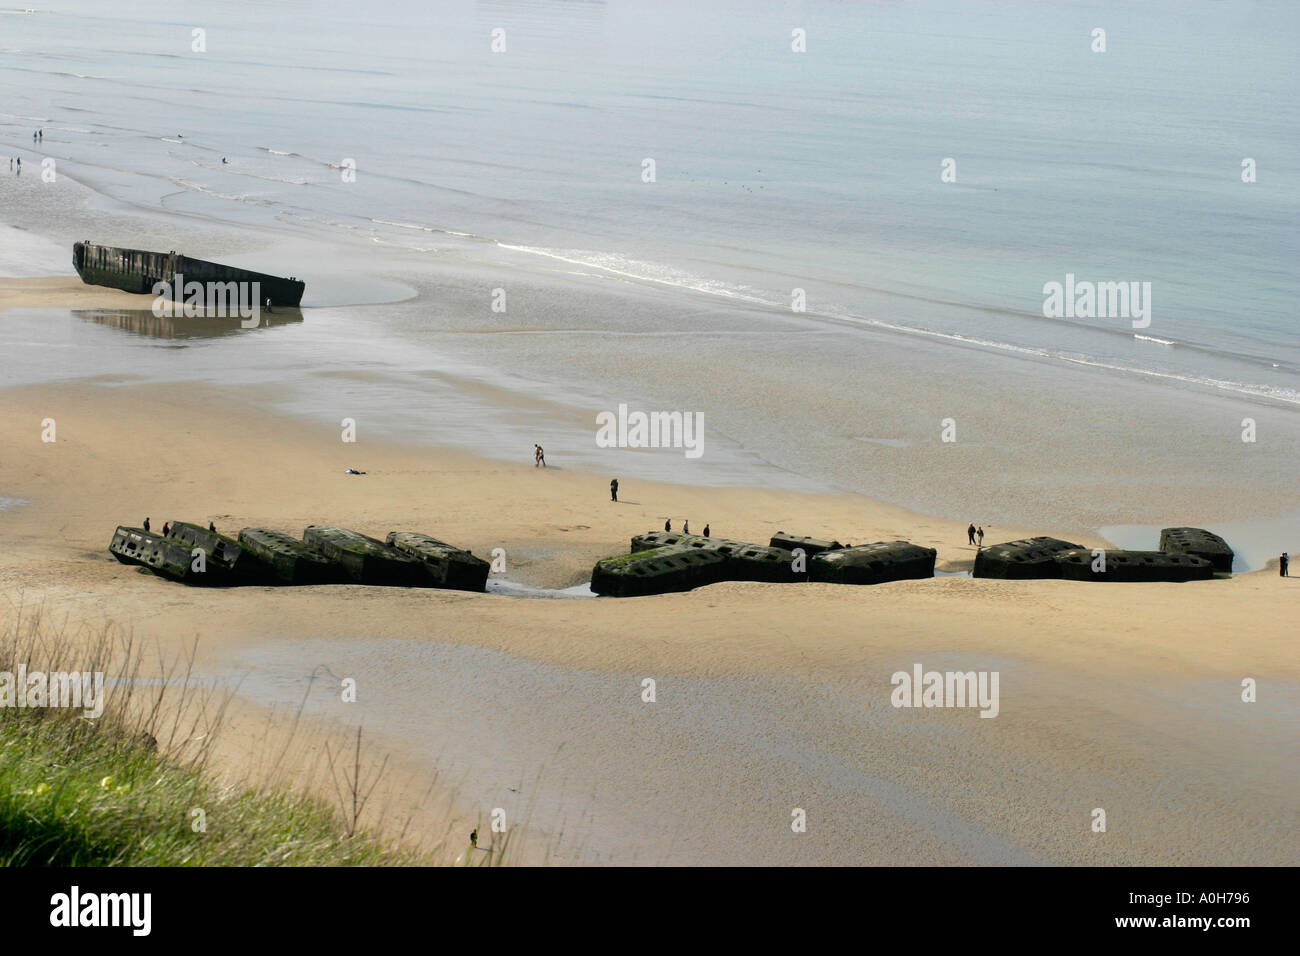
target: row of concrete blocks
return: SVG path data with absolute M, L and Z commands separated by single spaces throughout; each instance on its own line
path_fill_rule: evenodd
M 1233 551 L 1222 538 L 1204 529 L 1190 528 L 1166 528 L 1161 531 L 1159 551 L 1099 549 L 1097 553 L 1073 543 L 1049 537 L 1037 537 L 993 545 L 977 553 L 973 571 L 973 577 L 1007 579 L 1052 579 L 1127 582 L 1178 582 L 1210 579 L 1216 572 L 1231 573 Z
M 591 588 L 597 594 L 626 597 L 684 591 L 724 581 L 752 581 L 790 583 L 809 580 L 846 584 L 873 584 L 905 579 L 933 577 L 936 551 L 901 541 L 881 542 L 854 547 L 778 534 L 767 546 L 670 532 L 653 532 L 632 538 L 630 554 L 598 561 L 593 570 Z M 802 548 L 803 557 L 797 560 L 794 549 Z
M 119 525 L 108 548 L 119 562 L 147 567 L 161 576 L 188 584 L 222 586 L 253 585 L 303 585 L 347 583 L 388 586 L 439 588 L 483 592 L 490 568 L 489 564 L 468 552 L 421 533 L 391 531 L 384 542 L 347 529 L 315 525 L 305 528 L 302 541 L 272 529 L 247 528 L 240 531 L 237 540 L 189 522 L 170 522 L 167 536 Z

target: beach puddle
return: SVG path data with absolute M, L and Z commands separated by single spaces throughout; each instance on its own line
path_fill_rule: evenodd
M 537 587 L 518 582 L 501 579 L 488 579 L 486 586 L 487 593 L 511 597 L 566 600 L 575 599 L 593 598 L 598 596 L 591 590 L 589 581 L 572 587 L 560 589 Z

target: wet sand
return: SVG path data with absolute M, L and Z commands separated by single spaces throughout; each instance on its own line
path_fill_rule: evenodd
M 686 594 L 637 599 L 540 600 L 504 595 L 354 587 L 190 589 L 115 563 L 104 549 L 116 523 L 212 520 L 227 533 L 252 524 L 294 532 L 321 520 L 380 536 L 392 529 L 422 530 L 485 554 L 505 548 L 508 581 L 539 588 L 579 586 L 598 557 L 625 551 L 630 536 L 685 517 L 724 536 L 761 541 L 778 529 L 857 542 L 901 538 L 938 548 L 940 571 L 964 571 L 975 557 L 960 526 L 853 496 L 676 486 L 621 477 L 620 504 L 608 501 L 608 476 L 512 463 L 370 440 L 344 445 L 338 430 L 264 412 L 265 391 L 181 384 L 138 386 L 79 384 L 6 389 L 0 491 L 23 502 L 0 512 L 0 587 L 9 601 L 42 606 L 73 624 L 112 621 L 172 652 L 199 638 L 198 674 L 241 684 L 244 707 L 222 755 L 232 773 L 274 766 L 257 714 L 272 706 L 283 722 L 306 697 L 308 754 L 320 728 L 364 725 L 368 748 L 392 755 L 385 803 L 432 831 L 486 818 L 497 806 L 526 828 L 530 862 L 1295 864 L 1295 734 L 1300 674 L 1293 649 L 1293 584 L 1271 570 L 1198 584 L 1107 585 L 939 578 L 866 588 L 725 583 Z M 912 667 L 1000 671 L 1000 715 L 983 720 L 974 709 L 894 709 L 889 676 Z M 357 677 L 358 702 L 345 708 L 322 675 Z M 1055 528 L 987 528 L 990 543 Z M 1244 677 L 1259 681 L 1258 703 L 1240 702 Z M 1108 812 L 1107 834 L 1089 832 L 1094 807 Z M 792 809 L 808 811 L 808 833 L 790 832 Z M 40 442 L 42 419 L 57 420 L 57 443 Z M 657 680 L 656 702 L 641 701 L 644 678 Z

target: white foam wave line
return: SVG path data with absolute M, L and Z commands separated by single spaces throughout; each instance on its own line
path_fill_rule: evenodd
M 439 231 L 432 227 L 414 223 L 405 223 L 381 219 L 372 218 L 370 221 L 375 223 L 428 232 L 432 232 Z
M 1026 347 L 950 333 L 842 314 L 810 310 L 802 315 L 826 318 L 850 324 L 884 329 L 910 335 L 920 335 L 1008 352 L 1061 361 L 1083 366 L 1192 384 L 1300 405 L 1300 391 L 1130 367 L 1051 352 L 1043 349 Z M 641 282 L 652 282 L 689 291 L 749 302 L 771 308 L 783 308 L 784 304 L 748 294 L 641 275 L 598 263 L 572 258 L 547 250 L 498 242 L 498 247 L 554 259 L 574 265 L 595 268 Z
M 1134 333 L 1133 337 L 1135 340 L 1151 342 L 1162 345 L 1172 346 L 1177 344 L 1171 340 L 1166 340 L 1150 336 L 1146 336 Z

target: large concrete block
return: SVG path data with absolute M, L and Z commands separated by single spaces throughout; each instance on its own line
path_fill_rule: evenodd
M 619 597 L 627 597 L 685 591 L 726 580 L 727 559 L 716 550 L 685 550 L 670 546 L 601 560 L 593 568 L 591 588 L 597 594 Z
M 1222 537 L 1204 529 L 1189 527 L 1162 528 L 1158 549 L 1162 552 L 1187 554 L 1205 559 L 1210 562 L 1216 572 L 1231 573 L 1234 555 L 1233 550 Z
M 239 532 L 238 541 L 247 552 L 256 555 L 264 565 L 272 582 L 287 585 L 309 585 L 339 583 L 349 579 L 340 563 L 324 555 L 289 535 L 269 529 L 245 528 Z
M 357 583 L 372 585 L 412 587 L 432 587 L 432 581 L 420 561 L 378 540 L 351 530 L 325 526 L 308 526 L 303 532 L 303 541 L 311 548 L 340 563 L 350 579 Z
M 1183 554 L 1168 554 L 1156 551 L 1105 550 L 1105 572 L 1093 571 L 1095 557 L 1090 549 L 1078 549 L 1059 552 L 1054 559 L 1060 564 L 1061 576 L 1067 580 L 1121 582 L 1179 582 L 1210 579 L 1214 572 L 1213 566 L 1205 559 Z
M 813 556 L 809 563 L 809 577 L 815 581 L 845 584 L 875 584 L 904 579 L 932 578 L 937 550 L 902 541 L 880 542 L 832 551 L 825 551 Z
M 773 582 L 792 582 L 806 579 L 805 574 L 796 574 L 792 569 L 793 557 L 789 550 L 726 539 L 681 534 L 677 532 L 651 532 L 632 538 L 632 552 L 664 548 L 679 550 L 712 551 L 724 556 L 727 563 L 725 580 Z
M 815 555 L 823 552 L 841 549 L 845 546 L 836 541 L 828 541 L 809 537 L 790 535 L 783 532 L 779 532 L 772 536 L 769 543 L 771 547 L 784 549 L 790 551 L 800 548 L 804 550 L 806 556 L 810 558 Z
M 1050 537 L 1036 537 L 991 545 L 977 553 L 972 576 L 982 578 L 1021 579 L 1061 578 L 1061 571 L 1054 557 L 1061 551 L 1080 549 L 1079 545 Z
M 413 532 L 390 532 L 386 538 L 386 544 L 421 561 L 435 587 L 478 592 L 484 592 L 491 565 L 466 550 L 457 548 L 427 535 Z
M 255 554 L 248 552 L 235 540 L 196 524 L 186 522 L 172 521 L 169 525 L 169 538 L 189 550 L 200 547 L 205 553 L 205 562 L 210 568 L 215 567 L 230 578 L 232 583 L 262 584 L 271 583 L 274 576 L 270 568 Z
M 109 550 L 119 562 L 143 566 L 164 577 L 187 584 L 214 585 L 227 583 L 227 578 L 218 566 L 208 565 L 203 572 L 195 570 L 191 550 L 164 536 L 125 526 L 118 526 L 110 542 Z

